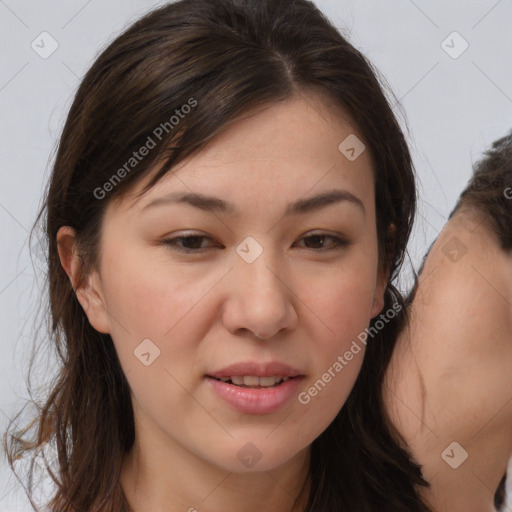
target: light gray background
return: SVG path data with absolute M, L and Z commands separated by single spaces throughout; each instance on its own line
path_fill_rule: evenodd
M 409 247 L 412 264 L 417 268 L 423 254 L 444 225 L 447 216 L 471 174 L 471 165 L 494 140 L 512 128 L 512 0 L 387 0 L 316 0 L 317 4 L 381 72 L 402 104 L 410 131 L 409 137 L 418 174 L 420 202 L 416 225 Z M 19 398 L 26 396 L 25 381 L 28 354 L 34 333 L 33 315 L 38 299 L 37 273 L 29 259 L 27 239 L 49 172 L 49 162 L 77 84 L 101 48 L 139 15 L 163 2 L 140 0 L 0 0 L 0 168 L 2 184 L 0 191 L 0 221 L 2 229 L 0 260 L 0 300 L 2 356 L 0 360 L 0 431 L 21 403 Z M 0 511 L 31 510 L 0 458 Z M 30 46 L 44 30 L 58 42 L 58 48 L 48 59 L 42 59 Z M 469 43 L 468 49 L 456 59 L 446 53 L 441 43 L 455 30 Z M 453 53 L 462 48 L 457 39 L 450 38 Z M 402 290 L 410 283 L 410 275 L 406 272 Z

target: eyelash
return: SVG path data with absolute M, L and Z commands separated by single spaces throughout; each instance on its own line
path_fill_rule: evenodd
M 181 236 L 170 239 L 163 240 L 162 244 L 166 245 L 179 252 L 186 253 L 197 253 L 210 248 L 189 249 L 178 245 L 178 242 L 192 238 L 207 239 L 213 240 L 209 237 L 204 235 L 191 235 Z M 308 249 L 315 252 L 330 251 L 348 247 L 351 244 L 347 240 L 331 235 L 319 233 L 318 233 L 301 238 L 305 240 L 313 238 L 329 238 L 334 240 L 334 247 L 315 249 Z

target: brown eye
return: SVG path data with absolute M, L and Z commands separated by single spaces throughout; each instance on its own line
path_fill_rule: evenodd
M 186 236 L 181 236 L 170 239 L 163 240 L 162 243 L 167 246 L 169 246 L 178 251 L 188 253 L 199 252 L 209 248 L 207 247 L 201 247 L 201 240 L 206 239 L 212 240 L 211 238 L 203 235 L 188 235 Z
M 323 247 L 306 247 L 313 250 L 331 250 L 335 249 L 349 246 L 350 244 L 348 241 L 332 235 L 324 234 L 318 233 L 320 234 L 314 234 L 303 238 L 300 240 L 309 240 L 313 243 L 309 245 L 318 246 L 319 244 Z M 326 239 L 330 239 L 335 242 L 328 247 L 323 246 Z
M 172 248 L 180 252 L 188 253 L 201 252 L 210 248 L 215 247 L 215 245 L 206 246 L 202 246 L 203 240 L 212 240 L 212 238 L 204 235 L 194 234 L 167 239 L 162 241 L 163 244 Z M 308 241 L 305 248 L 315 251 L 327 251 L 347 247 L 351 244 L 348 241 L 333 235 L 318 233 L 306 237 L 302 237 L 301 240 Z M 330 246 L 325 246 L 326 240 L 331 240 Z

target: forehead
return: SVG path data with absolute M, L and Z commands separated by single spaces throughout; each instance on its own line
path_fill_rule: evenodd
M 321 96 L 301 94 L 283 101 L 257 108 L 236 119 L 201 150 L 177 165 L 145 194 L 139 198 L 136 194 L 146 185 L 153 173 L 148 174 L 123 200 L 120 209 L 140 211 L 152 201 L 165 193 L 174 192 L 206 194 L 224 198 L 229 202 L 237 205 L 252 204 L 261 207 L 266 201 L 289 203 L 301 196 L 307 196 L 334 188 L 342 188 L 366 202 L 373 199 L 373 168 L 369 152 L 364 149 L 363 137 L 344 111 Z M 353 155 L 346 152 L 347 146 L 355 146 L 359 154 L 355 159 L 349 157 Z

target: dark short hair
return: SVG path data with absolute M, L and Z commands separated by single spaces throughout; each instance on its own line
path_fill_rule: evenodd
M 484 155 L 474 166 L 473 173 L 464 190 L 460 195 L 456 204 L 450 213 L 449 218 L 462 208 L 472 208 L 478 210 L 483 216 L 487 226 L 498 237 L 501 248 L 505 250 L 512 249 L 512 132 L 507 135 L 493 142 L 492 147 L 487 150 Z

